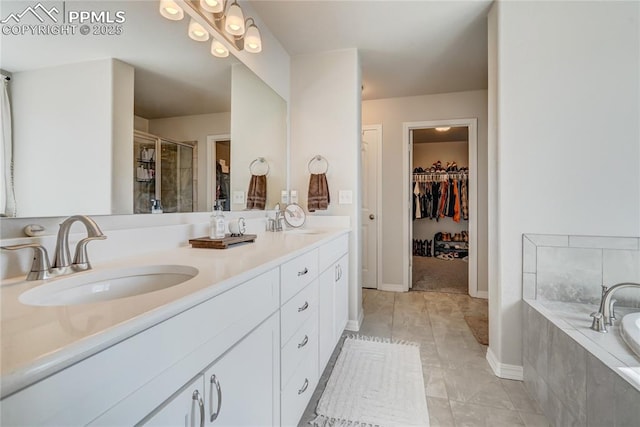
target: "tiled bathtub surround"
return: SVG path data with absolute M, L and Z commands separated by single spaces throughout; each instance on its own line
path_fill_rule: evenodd
M 524 332 L 523 337 L 523 358 L 525 387 L 540 406 L 547 418 L 557 426 L 636 426 L 640 416 L 640 360 L 631 355 L 618 335 L 617 326 L 612 328 L 607 335 L 589 330 L 590 321 L 588 317 L 589 305 L 538 301 L 525 301 L 523 311 Z
M 623 282 L 640 282 L 640 237 L 610 237 L 525 234 L 523 238 L 523 298 L 552 301 L 578 302 L 596 304 L 600 301 L 602 285 L 610 286 Z M 615 296 L 620 306 L 640 307 L 640 292 L 636 289 L 620 290 Z
M 578 425 L 583 426 L 636 426 L 640 416 L 640 360 L 627 347 L 620 337 L 617 324 L 606 334 L 592 331 L 590 313 L 598 309 L 602 285 L 610 286 L 622 282 L 640 282 L 640 239 L 558 235 L 524 235 L 523 240 L 523 359 L 525 385 L 536 400 L 549 420 L 558 426 Z M 616 292 L 618 320 L 627 312 L 637 311 L 640 306 L 640 291 L 636 289 Z

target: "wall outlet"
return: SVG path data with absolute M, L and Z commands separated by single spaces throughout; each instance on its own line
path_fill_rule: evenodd
M 290 193 L 290 202 L 293 203 L 298 203 L 298 191 L 296 190 L 291 190 Z
M 282 190 L 281 193 L 281 203 L 285 205 L 289 203 L 289 194 L 287 190 Z
M 339 204 L 352 204 L 353 202 L 353 194 L 351 190 L 340 190 L 339 193 Z
M 245 198 L 245 192 L 243 191 L 234 191 L 233 194 L 233 204 L 244 204 L 246 203 Z

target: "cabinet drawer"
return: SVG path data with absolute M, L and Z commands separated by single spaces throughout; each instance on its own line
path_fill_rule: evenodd
M 345 234 L 325 244 L 319 248 L 319 271 L 321 272 L 328 268 L 344 254 L 348 252 L 349 246 L 349 234 Z
M 294 295 L 304 288 L 304 286 L 317 277 L 318 271 L 318 252 L 317 249 L 301 255 L 294 259 L 286 263 L 281 266 L 281 304 L 287 301 Z
M 318 381 L 317 370 L 317 352 L 310 349 L 313 354 L 303 360 L 297 368 L 289 382 L 282 391 L 281 412 L 281 422 L 282 426 L 297 426 L 300 419 L 308 403 L 312 396 Z
M 317 353 L 317 344 L 318 340 L 316 315 L 311 317 L 304 322 L 304 323 L 282 349 L 281 358 L 281 387 L 285 388 L 296 369 L 300 364 L 302 360 L 311 357 L 311 352 Z
M 308 318 L 316 318 L 318 303 L 318 280 L 316 279 L 309 285 L 296 295 L 281 308 L 281 342 L 283 347 L 293 335 Z

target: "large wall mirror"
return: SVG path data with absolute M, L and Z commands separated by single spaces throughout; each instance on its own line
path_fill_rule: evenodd
M 52 19 L 42 14 L 46 10 L 56 19 L 47 25 L 68 25 L 69 11 L 109 12 L 115 18 L 120 10 L 126 19 L 122 24 L 88 25 L 88 33 L 77 24 L 73 32 L 54 35 L 14 34 L 3 29 L 0 68 L 11 75 L 9 89 L 12 108 L 15 193 L 17 217 L 62 216 L 81 213 L 95 215 L 151 213 L 155 198 L 160 200 L 164 213 L 210 211 L 217 197 L 227 209 L 245 210 L 252 175 L 266 175 L 267 188 L 266 207 L 273 207 L 286 185 L 286 102 L 234 57 L 218 58 L 210 54 L 211 42 L 196 42 L 187 36 L 188 15 L 181 21 L 169 21 L 159 14 L 157 1 L 61 2 L 42 1 L 41 19 Z M 33 2 L 3 1 L 1 19 L 5 20 L 12 12 L 26 22 L 15 23 L 10 19 L 5 25 L 41 24 L 33 13 L 21 13 Z

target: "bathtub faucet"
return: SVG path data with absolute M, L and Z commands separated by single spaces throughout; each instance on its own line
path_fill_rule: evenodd
M 614 319 L 613 310 L 613 305 L 615 301 L 612 298 L 615 292 L 620 289 L 629 288 L 636 288 L 640 289 L 640 283 L 632 283 L 629 282 L 625 283 L 620 283 L 610 287 L 603 286 L 603 292 L 598 312 L 590 313 L 593 320 L 591 327 L 593 330 L 604 333 L 608 332 L 607 331 L 606 325 L 612 325 L 612 319 Z

